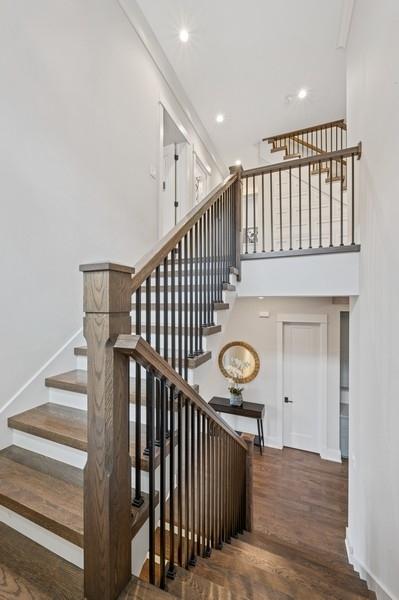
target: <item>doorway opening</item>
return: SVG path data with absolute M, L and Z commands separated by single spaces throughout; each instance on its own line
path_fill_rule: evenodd
M 161 172 L 161 181 L 162 183 L 160 201 L 160 235 L 162 236 L 172 229 L 190 208 L 189 203 L 191 194 L 189 192 L 189 179 L 190 175 L 189 160 L 189 143 L 178 126 L 164 107 L 162 107 L 162 130 L 163 134 L 162 147 Z

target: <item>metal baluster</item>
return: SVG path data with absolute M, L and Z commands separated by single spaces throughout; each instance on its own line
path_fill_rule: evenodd
M 289 167 L 289 250 L 292 250 L 292 198 L 292 169 L 293 168 Z
M 206 491 L 207 487 L 206 483 L 207 479 L 206 458 L 206 418 L 204 413 L 202 416 L 202 523 L 201 527 L 202 533 L 202 556 L 205 556 L 206 550 L 206 521 L 207 517 L 206 502 Z
M 189 319 L 189 356 L 192 357 L 194 356 L 194 263 L 193 258 L 194 236 L 194 229 L 191 229 L 190 232 L 189 250 L 189 258 L 190 271 L 189 278 L 189 304 L 190 308 Z
M 202 329 L 204 321 L 204 311 L 203 307 L 205 304 L 204 299 L 205 293 L 205 289 L 203 270 L 205 256 L 204 252 L 203 239 L 204 217 L 201 217 L 199 224 L 199 254 L 197 258 L 198 265 L 199 271 L 198 275 L 199 297 L 199 305 L 198 309 L 199 315 L 199 344 L 198 353 L 201 354 L 203 353 L 203 338 Z
M 170 272 L 171 278 L 171 364 L 173 369 L 176 369 L 176 304 L 176 283 L 175 262 L 176 250 L 172 248 L 171 255 L 171 268 Z
M 211 481 L 211 440 L 210 425 L 210 421 L 207 417 L 206 422 L 206 462 L 207 466 L 206 485 L 206 541 L 207 539 L 206 547 L 204 551 L 204 557 L 210 557 L 211 553 L 211 488 L 212 490 Z
M 312 208 L 311 204 L 312 198 L 311 181 L 311 177 L 310 164 L 308 167 L 308 201 L 309 223 L 309 248 L 312 248 L 312 224 L 311 220 L 312 214 Z
M 319 182 L 319 247 L 322 248 L 322 214 L 321 185 L 321 163 L 320 160 L 318 164 L 319 172 L 319 178 L 318 176 Z
M 273 183 L 272 172 L 270 172 L 269 181 L 270 179 L 270 216 L 271 236 L 271 252 L 275 251 L 274 250 L 274 234 L 273 213 Z
M 188 363 L 187 359 L 188 355 L 188 275 L 187 275 L 189 266 L 188 259 L 188 233 L 184 237 L 184 377 L 187 381 L 188 377 Z
M 218 301 L 221 302 L 222 300 L 223 269 L 223 265 L 221 256 L 222 254 L 222 247 L 221 208 L 221 197 L 219 197 L 216 203 L 217 209 L 217 271 L 218 277 L 217 281 Z
M 190 566 L 195 566 L 197 562 L 195 548 L 196 548 L 195 541 L 196 517 L 196 504 L 197 492 L 195 488 L 196 482 L 196 468 L 198 468 L 196 453 L 196 417 L 195 413 L 196 409 L 194 403 L 191 407 L 191 426 L 190 424 L 191 432 L 191 496 L 190 500 L 191 508 L 191 541 L 190 560 L 189 562 Z
M 160 300 L 160 268 L 158 265 L 155 270 L 155 346 L 156 350 L 160 355 L 160 317 L 161 313 Z M 160 437 L 160 381 L 156 378 L 156 421 L 155 425 L 156 431 L 156 444 L 159 445 Z
M 351 180 L 352 185 L 351 194 L 351 210 L 352 214 L 351 233 L 352 240 L 351 243 L 353 246 L 355 243 L 355 190 L 354 167 L 354 154 L 352 154 L 351 157 L 351 176 L 352 182 Z
M 136 507 L 141 507 L 144 501 L 141 490 L 141 369 L 140 364 L 136 361 L 135 368 L 136 379 L 135 382 L 135 495 L 132 503 Z M 136 335 L 141 335 L 141 294 L 142 292 L 141 287 L 136 291 L 135 323 Z
M 169 303 L 168 296 L 169 292 L 168 277 L 168 259 L 166 256 L 163 262 L 163 279 L 164 291 L 163 302 L 164 306 L 163 323 L 163 331 L 164 333 L 163 338 L 164 350 L 163 354 L 166 361 L 168 361 L 169 357 L 169 352 L 168 317 Z M 174 366 L 174 355 L 172 358 L 172 363 Z
M 254 238 L 253 253 L 256 253 L 257 248 L 256 245 L 256 239 L 257 235 L 256 228 L 256 206 L 255 185 L 255 174 L 253 177 L 253 192 L 252 196 L 253 202 L 253 226 Z
M 154 585 L 155 583 L 155 528 L 156 524 L 155 519 L 155 472 L 154 449 L 154 375 L 152 370 L 148 370 L 147 385 L 147 418 L 146 423 L 148 438 L 149 472 L 149 582 Z
M 212 289 L 211 282 L 212 284 L 211 251 L 211 211 L 209 208 L 205 215 L 206 217 L 206 235 L 207 257 L 206 265 L 207 273 L 206 281 L 207 291 L 207 317 L 206 321 L 207 325 L 211 324 L 213 319 L 212 316 Z
M 181 240 L 178 245 L 178 279 L 177 283 L 178 295 L 178 370 L 180 375 L 182 376 L 184 367 L 183 362 L 184 349 L 183 344 L 183 316 L 184 312 L 183 305 L 183 297 L 182 293 L 183 277 L 182 246 Z
M 146 279 L 145 294 L 145 311 L 146 325 L 145 323 L 146 331 L 146 341 L 151 345 L 151 308 L 152 310 L 151 301 L 151 276 Z M 146 406 L 146 423 L 148 423 L 149 416 L 148 414 L 150 405 L 148 402 L 149 389 L 150 381 L 150 375 L 148 369 L 146 372 L 146 399 L 147 397 Z M 146 447 L 144 451 L 145 455 L 149 453 L 149 430 L 147 426 L 146 431 Z M 141 431 L 140 436 L 141 438 Z
M 177 399 L 177 447 L 178 451 L 177 464 L 177 490 L 178 512 L 178 562 L 179 566 L 183 567 L 183 417 L 182 419 L 183 401 L 182 394 L 179 392 Z
M 330 247 L 333 247 L 333 205 L 332 184 L 332 160 L 331 158 L 329 162 L 331 164 L 329 165 L 330 171 L 330 183 L 329 187 L 330 189 L 330 199 L 329 197 L 330 203 Z
M 302 187 L 301 170 L 301 166 L 299 166 L 299 218 L 299 244 L 298 249 L 301 250 L 302 248 Z
M 203 467 L 202 460 L 202 443 L 201 420 L 202 416 L 200 410 L 197 410 L 197 479 L 197 491 L 196 489 L 197 504 L 197 555 L 201 557 L 201 540 L 202 518 L 202 471 Z
M 185 507 L 185 562 L 186 569 L 189 565 L 190 559 L 190 481 L 190 456 L 189 452 L 190 446 L 190 420 L 189 416 L 190 410 L 190 405 L 189 400 L 185 397 L 185 425 L 184 429 L 185 435 L 185 459 L 184 463 L 185 473 L 185 495 L 184 499 Z
M 278 172 L 279 176 L 279 208 L 280 234 L 280 251 L 284 250 L 283 249 L 282 234 L 282 189 L 281 174 L 281 170 L 280 168 Z
M 166 400 L 166 383 L 163 377 L 160 382 L 160 491 L 159 489 L 160 516 L 160 588 L 165 590 L 165 579 L 166 575 L 165 566 L 165 524 L 166 516 L 165 512 L 166 490 L 166 460 L 165 451 L 166 429 L 166 417 L 167 413 Z
M 248 177 L 246 177 L 246 192 L 245 211 L 245 229 L 246 233 L 245 246 L 245 254 L 248 254 L 248 204 Z
M 169 472 L 169 562 L 167 572 L 167 578 L 174 579 L 176 575 L 175 558 L 175 388 L 172 384 L 170 388 L 170 447 Z
M 341 158 L 340 165 L 340 246 L 344 246 L 343 219 L 343 173 L 342 160 Z
M 199 266 L 198 245 L 199 241 L 198 226 L 198 220 L 194 227 L 194 248 L 195 258 L 194 262 L 195 268 L 194 280 L 195 284 L 194 291 L 194 354 L 197 356 L 199 353 L 199 301 L 198 297 L 199 291 L 199 282 L 198 278 Z

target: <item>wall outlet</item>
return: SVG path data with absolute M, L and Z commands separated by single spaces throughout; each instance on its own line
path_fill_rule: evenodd
M 158 178 L 157 177 L 157 170 L 155 166 L 153 165 L 151 165 L 150 168 L 150 176 L 154 179 Z

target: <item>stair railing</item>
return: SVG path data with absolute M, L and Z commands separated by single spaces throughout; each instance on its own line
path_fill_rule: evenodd
M 299 154 L 304 158 L 345 149 L 347 144 L 346 125 L 344 118 L 310 127 L 296 130 L 263 139 L 262 141 L 272 144 L 272 152 L 285 150 L 287 157 Z
M 107 263 L 80 266 L 84 276 L 84 333 L 87 343 L 88 377 L 87 395 L 88 399 L 87 461 L 84 473 L 84 539 L 85 597 L 89 600 L 115 600 L 128 583 L 131 575 L 131 550 L 132 504 L 137 508 L 144 504 L 143 481 L 144 469 L 148 488 L 149 542 L 149 581 L 165 587 L 166 576 L 174 577 L 176 563 L 185 567 L 195 562 L 197 556 L 206 556 L 250 524 L 247 489 L 250 476 L 246 465 L 252 441 L 245 442 L 202 399 L 188 382 L 190 361 L 201 360 L 203 354 L 201 329 L 213 323 L 214 304 L 222 301 L 222 292 L 232 269 L 239 277 L 240 253 L 241 183 L 238 168 L 196 207 L 133 268 Z M 129 415 L 129 400 L 133 394 L 135 405 L 135 426 L 130 430 Z M 135 466 L 135 491 L 131 490 L 131 466 Z M 130 359 L 135 361 L 135 380 L 130 379 Z M 159 466 L 159 492 L 156 491 L 155 472 Z M 131 317 L 133 295 L 134 320 L 133 335 Z M 156 553 L 160 559 L 158 577 L 156 571 Z M 156 532 L 159 520 L 158 552 L 156 548 Z M 145 434 L 142 424 L 145 411 Z
M 247 170 L 241 172 L 242 190 L 242 258 L 262 258 L 268 256 L 283 256 L 287 254 L 358 250 L 358 243 L 356 225 L 356 172 L 355 157 L 361 158 L 361 142 L 357 146 Z

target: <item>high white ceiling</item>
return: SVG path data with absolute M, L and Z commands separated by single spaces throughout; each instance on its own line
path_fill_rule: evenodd
M 339 118 L 345 116 L 345 50 L 336 48 L 341 21 L 342 3 L 347 0 L 137 0 L 144 14 L 222 157 L 227 165 L 234 164 L 236 159 L 241 159 L 245 169 L 263 162 L 259 157 L 259 141 L 266 136 Z M 179 29 L 188 28 L 191 36 L 185 45 L 179 39 Z M 309 91 L 307 99 L 301 101 L 296 98 L 298 90 L 304 87 Z M 220 112 L 225 115 L 224 124 L 216 124 L 215 117 Z M 287 96 L 294 98 L 287 102 Z

